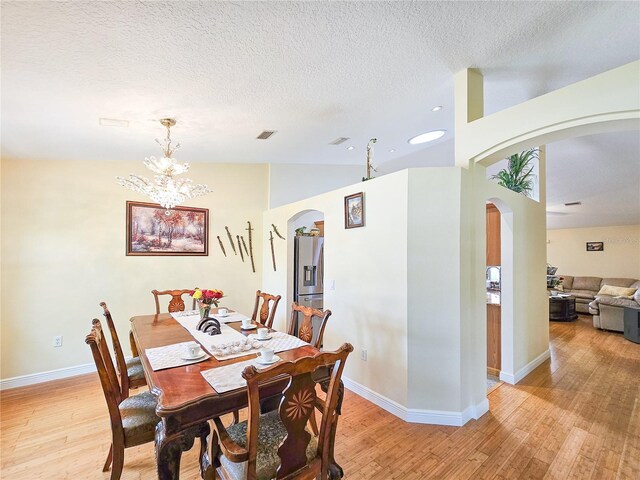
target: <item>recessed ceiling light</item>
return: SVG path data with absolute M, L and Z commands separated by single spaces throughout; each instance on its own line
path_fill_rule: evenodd
M 421 134 L 420 134 L 408 140 L 408 143 L 414 145 L 430 142 L 440 138 L 446 133 L 446 130 L 435 130 Z
M 355 149 L 355 146 L 350 146 L 346 148 L 348 149 L 346 150 L 349 150 L 350 151 Z
M 351 138 L 348 137 L 339 137 L 333 141 L 328 144 L 332 145 L 339 145 L 345 142 Z
M 100 126 L 111 127 L 129 127 L 129 121 L 127 120 L 116 119 L 106 118 L 99 118 L 99 124 Z
M 574 201 L 576 202 L 571 202 L 563 204 L 566 206 L 576 206 L 581 205 L 581 201 Z
M 393 153 L 397 150 L 394 149 L 389 149 L 389 153 Z
M 434 106 L 431 110 L 432 112 L 436 112 L 441 110 L 444 107 L 442 106 Z

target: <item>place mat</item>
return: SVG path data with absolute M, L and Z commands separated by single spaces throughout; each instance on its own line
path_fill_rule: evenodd
M 262 365 L 258 363 L 256 357 L 252 359 L 224 366 L 214 368 L 207 370 L 201 371 L 202 376 L 212 387 L 217 393 L 224 393 L 233 390 L 246 387 L 246 381 L 242 376 L 243 370 L 248 366 L 253 365 L 257 368 L 265 368 L 277 364 L 278 362 L 268 365 Z
M 186 360 L 180 357 L 186 352 L 186 346 L 193 342 L 181 342 L 183 343 L 173 344 L 165 346 L 145 349 L 145 353 L 151 366 L 154 371 L 198 363 L 209 359 L 211 355 L 207 354 L 201 358 L 193 360 Z
M 272 338 L 269 340 L 258 340 L 257 334 L 247 335 L 252 340 L 260 341 L 261 348 L 272 348 L 275 353 L 294 349 L 302 346 L 309 345 L 309 343 L 305 342 L 294 336 L 289 335 L 285 333 L 273 331 L 275 332 L 269 332 Z

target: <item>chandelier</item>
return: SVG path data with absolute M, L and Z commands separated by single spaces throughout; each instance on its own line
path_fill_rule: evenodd
M 169 129 L 176 124 L 176 119 L 166 118 L 159 121 L 167 130 L 167 137 L 161 142 L 156 139 L 162 150 L 163 158 L 149 157 L 144 159 L 144 165 L 156 174 L 153 181 L 142 176 L 131 174 L 128 178 L 122 177 L 116 177 L 117 183 L 132 190 L 145 195 L 166 209 L 166 215 L 170 214 L 169 210 L 187 199 L 198 197 L 211 192 L 207 185 L 195 184 L 188 178 L 177 178 L 173 176 L 183 174 L 189 170 L 189 163 L 178 164 L 172 155 L 180 146 L 179 142 L 173 147 Z

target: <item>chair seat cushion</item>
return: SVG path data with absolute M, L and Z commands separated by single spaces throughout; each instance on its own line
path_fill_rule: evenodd
M 128 378 L 129 376 L 130 381 L 140 381 L 144 382 L 145 378 L 143 368 L 139 357 L 134 357 L 126 360 L 127 372 Z
M 261 415 L 258 436 L 258 446 L 256 462 L 257 480 L 268 480 L 275 478 L 277 469 L 281 463 L 277 451 L 287 434 L 286 430 L 280 419 L 277 410 Z M 220 462 L 225 471 L 235 480 L 245 480 L 247 476 L 247 462 L 238 463 L 232 462 L 221 454 Z M 227 431 L 232 441 L 246 449 L 247 422 L 244 421 L 228 427 Z M 309 463 L 316 455 L 318 442 L 316 437 L 311 434 L 311 439 L 306 451 Z
M 125 438 L 125 447 L 138 445 L 149 442 L 154 440 L 156 426 L 161 419 L 155 414 L 156 404 L 156 398 L 148 391 L 140 394 L 131 396 L 123 400 L 119 406 Z

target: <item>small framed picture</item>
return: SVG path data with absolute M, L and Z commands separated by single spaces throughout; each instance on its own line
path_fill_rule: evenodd
M 604 250 L 604 246 L 603 242 L 586 242 L 586 251 L 592 252 L 593 251 L 602 251 Z
M 126 256 L 159 256 L 166 255 L 187 256 L 208 256 L 208 227 L 209 213 L 208 209 L 188 207 L 177 207 L 167 210 L 157 204 L 127 201 L 126 206 Z
M 345 197 L 344 204 L 345 226 L 346 229 L 352 228 L 363 227 L 365 223 L 364 218 L 365 213 L 364 202 L 364 195 L 362 191 Z

